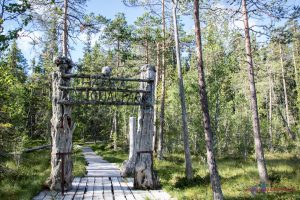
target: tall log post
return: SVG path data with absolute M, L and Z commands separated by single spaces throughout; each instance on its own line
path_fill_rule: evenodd
M 136 137 L 136 132 L 137 134 L 136 125 L 136 117 L 130 117 L 129 122 L 129 137 L 130 141 L 129 146 L 129 160 L 131 160 L 135 161 L 136 157 L 136 141 L 135 143 Z
M 132 176 L 134 175 L 134 171 L 136 158 L 136 132 L 137 134 L 136 125 L 136 117 L 130 117 L 129 120 L 129 156 L 128 160 L 124 161 L 122 166 L 121 169 L 122 176 L 129 177 L 127 176 Z
M 154 102 L 154 98 L 155 84 L 154 86 L 156 75 L 155 68 L 150 65 L 145 65 L 141 67 L 141 79 L 145 79 L 154 80 L 151 82 L 144 82 L 140 84 L 140 89 L 143 90 L 149 91 L 149 93 L 141 93 L 141 97 L 144 104 L 140 107 L 139 111 L 138 120 L 138 128 L 136 141 L 137 155 L 135 164 L 134 181 L 134 187 L 138 189 L 154 189 L 159 187 L 159 183 L 158 178 L 156 174 L 153 169 L 152 139 L 154 130 L 153 117 L 154 119 L 154 107 L 153 109 Z
M 63 192 L 72 188 L 72 179 L 73 181 L 72 172 L 73 165 L 71 156 L 72 150 L 72 138 L 74 126 L 71 117 L 71 106 L 69 105 L 58 104 L 58 100 L 66 100 L 70 97 L 67 91 L 63 91 L 58 88 L 61 86 L 70 86 L 70 79 L 63 79 L 62 76 L 64 74 L 70 74 L 72 66 L 71 60 L 65 57 L 59 57 L 55 59 L 55 64 L 57 65 L 57 69 L 52 75 L 52 109 L 51 130 L 52 142 L 51 165 L 51 174 L 47 182 L 51 190 L 61 191 Z

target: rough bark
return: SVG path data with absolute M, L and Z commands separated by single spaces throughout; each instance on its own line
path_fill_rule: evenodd
M 72 148 L 72 137 L 74 129 L 74 125 L 72 121 L 71 114 L 71 106 L 67 105 L 58 104 L 57 101 L 64 99 L 68 99 L 69 97 L 68 93 L 59 89 L 60 86 L 70 86 L 70 79 L 63 79 L 62 74 L 70 73 L 72 65 L 70 60 L 65 57 L 60 57 L 55 60 L 58 70 L 52 74 L 52 108 L 51 131 L 52 141 L 51 164 L 51 174 L 47 182 L 49 185 L 50 189 L 58 191 L 67 190 L 72 188 L 72 173 L 73 163 L 71 158 Z
M 255 82 L 254 75 L 254 70 L 252 56 L 251 47 L 251 43 L 249 29 L 247 6 L 246 0 L 242 0 L 242 11 L 244 23 L 245 39 L 245 44 L 246 54 L 248 66 L 248 73 L 250 89 L 252 114 L 253 126 L 254 139 L 256 158 L 257 162 L 260 181 L 264 183 L 267 183 L 268 179 L 267 169 L 266 167 L 263 148 L 261 140 L 260 131 L 260 123 L 259 121 L 258 110 L 256 92 Z
M 63 28 L 63 42 L 62 40 L 63 46 L 63 56 L 66 57 L 67 57 L 68 53 L 68 0 L 64 0 L 64 11 Z
M 160 122 L 159 131 L 158 150 L 158 159 L 161 160 L 163 159 L 163 144 L 164 132 L 164 128 L 165 120 L 164 122 L 165 110 L 165 95 L 166 91 L 165 82 L 166 73 L 165 54 L 166 43 L 165 40 L 166 33 L 165 22 L 165 0 L 162 0 L 162 28 L 163 34 L 162 53 L 161 73 L 161 92 L 160 111 Z
M 182 118 L 183 138 L 184 143 L 185 161 L 185 168 L 186 178 L 190 180 L 193 176 L 192 171 L 192 164 L 190 151 L 189 142 L 189 136 L 187 122 L 187 116 L 185 99 L 184 86 L 181 68 L 181 59 L 179 41 L 178 31 L 177 18 L 177 10 L 178 0 L 173 0 L 173 15 L 174 31 L 174 35 L 176 50 L 176 60 L 178 73 L 178 77 L 179 93 L 181 105 Z
M 122 165 L 121 170 L 122 176 L 129 177 L 127 176 L 132 176 L 134 175 L 134 171 L 136 156 L 136 136 L 137 132 L 136 127 L 136 117 L 130 117 L 129 120 L 129 156 L 128 160 L 124 161 Z
M 140 107 L 139 111 L 138 120 L 138 128 L 136 142 L 137 154 L 135 166 L 134 181 L 134 187 L 138 189 L 154 189 L 159 187 L 158 177 L 157 176 L 153 169 L 152 139 L 153 135 L 153 111 L 154 89 L 154 82 L 150 83 L 141 83 L 140 89 L 146 90 L 151 93 L 142 93 L 142 98 L 145 104 L 145 105 Z M 150 79 L 155 79 L 155 68 L 150 65 L 146 65 L 142 67 L 141 78 Z
M 209 169 L 210 174 L 210 178 L 213 194 L 214 199 L 223 199 L 223 195 L 221 185 L 214 153 L 213 144 L 212 131 L 209 113 L 205 79 L 203 61 L 202 51 L 201 32 L 199 16 L 199 0 L 194 0 L 194 14 L 195 30 L 196 42 L 197 46 L 198 70 L 199 87 L 200 103 L 202 110 L 205 136 L 207 156 L 207 161 Z

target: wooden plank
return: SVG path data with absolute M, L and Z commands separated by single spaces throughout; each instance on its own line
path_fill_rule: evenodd
M 97 165 L 90 165 L 86 167 L 86 169 L 87 171 L 92 170 L 118 170 L 120 169 L 116 167 L 111 165 L 105 165 L 107 166 L 103 165 L 105 166 Z
M 151 200 L 155 198 L 154 197 L 148 190 L 137 190 L 133 189 L 133 185 L 134 185 L 133 183 L 134 179 L 132 178 L 127 178 L 126 177 L 125 182 L 131 190 L 131 191 L 134 196 L 136 200 L 142 200 L 147 199 Z
M 103 182 L 102 177 L 95 177 L 95 182 L 94 191 L 93 200 L 104 200 L 103 193 Z
M 131 78 L 126 78 L 110 77 L 105 77 L 101 74 L 63 74 L 62 77 L 65 78 L 83 78 L 100 79 L 114 81 L 125 81 L 142 82 L 152 82 L 155 80 L 151 79 L 147 79 Z
M 85 176 L 90 177 L 92 176 L 93 177 L 97 176 L 96 177 L 98 176 L 99 178 L 99 176 L 108 177 L 120 177 L 121 175 L 119 170 L 88 170 L 87 173 L 87 175 Z
M 45 191 L 41 191 L 38 195 L 33 198 L 33 200 L 41 200 L 47 195 L 48 191 L 49 190 L 43 190 Z
M 111 177 L 112 187 L 113 185 L 113 190 L 114 198 L 120 200 L 126 200 L 125 195 L 121 186 L 119 182 L 117 177 Z
M 23 150 L 22 153 L 28 153 L 34 151 L 41 150 L 42 149 L 49 148 L 52 146 L 49 144 L 45 145 L 35 147 L 28 149 Z
M 83 87 L 77 86 L 79 87 L 73 87 L 59 86 L 60 91 L 61 90 L 74 91 L 103 91 L 120 92 L 137 93 L 149 93 L 149 91 L 145 90 L 141 90 L 135 89 L 137 90 L 127 89 L 122 89 L 113 87 L 109 88 L 92 87 Z
M 135 196 L 136 200 L 145 200 L 143 199 L 153 200 L 155 199 L 153 195 L 147 190 L 132 190 L 133 195 Z
M 132 192 L 136 200 L 145 200 L 143 199 L 153 200 L 155 199 L 152 195 L 148 190 L 132 190 Z
M 73 198 L 75 195 L 78 189 L 79 185 L 81 181 L 81 177 L 75 177 L 73 180 L 72 185 L 72 189 L 66 192 L 63 198 L 61 199 L 65 200 L 69 200 L 73 199 Z
M 51 200 L 55 199 L 56 195 L 57 197 L 58 192 L 54 191 L 48 191 L 47 194 L 43 199 L 44 200 Z
M 113 101 L 95 100 L 58 100 L 57 102 L 58 104 L 71 105 L 105 105 L 111 105 L 120 106 L 124 105 L 141 106 L 151 106 L 151 104 L 144 103 L 142 102 L 131 102 Z
M 85 194 L 84 192 L 84 196 L 83 198 L 88 200 L 92 200 L 94 195 L 94 191 L 95 179 L 94 177 L 88 177 L 87 185 L 86 190 Z
M 154 196 L 156 200 L 171 200 L 172 198 L 168 193 L 162 190 L 149 190 L 150 193 Z
M 119 180 L 120 185 L 122 188 L 127 200 L 135 200 L 135 198 L 131 191 L 131 190 L 126 183 L 122 177 L 118 177 L 118 182 Z
M 111 181 L 110 181 L 109 177 L 103 177 L 103 191 L 104 189 L 103 195 L 105 200 L 111 200 L 115 199 L 113 197 Z
M 84 176 L 81 180 L 80 184 L 79 182 L 78 190 L 77 190 L 75 195 L 73 199 L 76 200 L 82 200 L 84 195 L 85 189 L 87 185 L 87 180 L 89 180 L 85 177 Z
M 96 164 L 90 164 L 85 168 L 88 170 L 106 170 L 104 169 L 111 170 L 119 170 L 119 169 L 116 165 L 109 163 L 98 163 Z
M 58 192 L 57 197 L 56 195 L 55 200 L 62 200 L 65 196 L 67 194 L 62 195 L 61 192 Z

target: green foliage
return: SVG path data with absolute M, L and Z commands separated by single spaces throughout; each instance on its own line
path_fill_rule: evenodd
M 23 56 L 22 52 L 17 47 L 16 41 L 14 41 L 10 49 L 7 54 L 5 60 L 0 61 L 0 79 L 2 83 L 0 87 L 0 123 L 1 127 L 0 132 L 0 151 L 19 151 L 22 147 L 23 139 L 22 139 L 25 134 L 25 128 L 26 124 L 24 119 L 26 114 L 24 104 L 26 96 L 24 90 L 24 84 L 26 80 L 26 71 L 27 65 L 26 61 Z
M 28 12 L 31 7 L 31 5 L 28 0 L 21 0 L 17 1 L 13 0 L 4 1 L 2 0 L 1 3 L 1 9 L 0 30 L 0 52 L 4 51 L 9 46 L 9 42 L 17 38 L 19 33 L 32 19 L 32 15 Z M 8 28 L 7 24 L 10 23 L 16 23 L 16 26 L 10 26 L 14 28 Z

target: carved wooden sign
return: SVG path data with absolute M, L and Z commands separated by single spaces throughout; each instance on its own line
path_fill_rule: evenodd
M 70 74 L 66 74 L 62 76 L 65 79 L 71 79 L 71 87 L 59 87 L 60 90 L 68 92 L 69 95 L 64 98 L 58 101 L 59 104 L 76 105 L 81 104 L 89 104 L 112 105 L 131 105 L 150 106 L 152 105 L 147 105 L 147 101 L 144 101 L 143 97 L 145 93 L 151 93 L 152 90 L 144 90 L 138 89 L 143 82 L 152 84 L 153 86 L 154 80 L 148 79 L 119 78 L 117 77 L 109 77 L 102 75 Z

